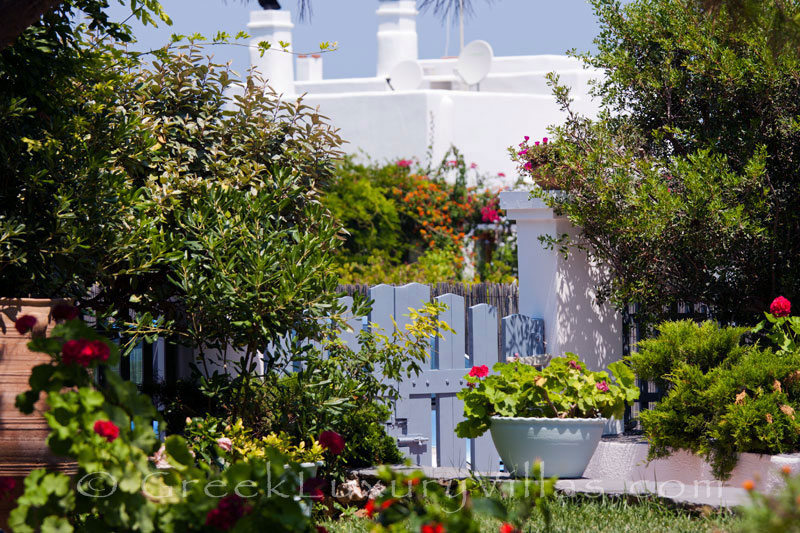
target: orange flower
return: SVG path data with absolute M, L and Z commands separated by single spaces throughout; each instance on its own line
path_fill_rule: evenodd
M 755 485 L 753 481 L 751 480 L 747 480 L 742 483 L 742 487 L 746 490 L 748 491 L 752 491 L 755 489 Z
M 782 473 L 785 475 L 790 475 L 792 472 L 792 468 L 788 465 L 784 465 L 782 468 Z

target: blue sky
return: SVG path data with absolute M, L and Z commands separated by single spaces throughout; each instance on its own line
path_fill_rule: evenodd
M 489 3 L 476 0 L 477 7 L 473 16 L 465 23 L 465 43 L 479 38 L 490 42 L 497 55 L 560 54 L 572 48 L 582 51 L 593 50 L 592 40 L 598 32 L 598 26 L 591 8 L 585 0 L 495 0 Z M 324 77 L 331 78 L 374 76 L 376 60 L 377 0 L 315 0 L 313 16 L 305 22 L 295 21 L 293 47 L 296 52 L 314 52 L 322 41 L 339 41 L 339 50 L 324 57 Z M 188 34 L 197 32 L 210 36 L 220 30 L 233 34 L 246 28 L 250 10 L 260 9 L 256 0 L 162 0 L 162 5 L 173 20 L 173 26 L 162 25 L 157 29 L 136 27 L 135 32 L 139 41 L 135 49 L 151 49 L 164 45 L 172 33 Z M 431 13 L 423 13 L 418 17 L 419 50 L 421 58 L 436 58 L 445 55 L 446 29 L 441 21 Z M 234 69 L 241 73 L 249 67 L 248 51 L 245 47 L 215 46 L 209 50 L 218 62 L 233 61 Z M 121 21 L 131 13 L 125 6 L 113 4 L 110 12 L 113 19 Z M 458 28 L 452 27 L 449 49 L 450 56 L 458 54 Z M 296 14 L 296 1 L 282 0 L 282 6 Z

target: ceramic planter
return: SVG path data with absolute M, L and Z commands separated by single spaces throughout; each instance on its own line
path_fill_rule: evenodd
M 542 460 L 544 477 L 575 478 L 581 477 L 599 443 L 607 418 L 589 419 L 526 418 L 520 417 L 492 417 L 490 430 L 493 441 L 507 471 L 517 477 L 530 476 L 535 460 Z

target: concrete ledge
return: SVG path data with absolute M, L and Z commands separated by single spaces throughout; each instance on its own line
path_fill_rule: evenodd
M 672 482 L 690 486 L 717 486 L 739 488 L 745 480 L 753 480 L 758 491 L 774 491 L 783 485 L 781 468 L 788 465 L 794 473 L 800 473 L 800 454 L 762 455 L 750 453 L 740 454 L 739 461 L 729 480 L 723 483 L 715 479 L 711 472 L 711 467 L 702 457 L 682 451 L 677 452 L 669 457 L 647 463 L 647 455 L 649 446 L 646 442 L 627 439 L 604 439 L 599 445 L 584 474 L 584 478 L 612 482 L 629 482 L 650 481 L 663 484 Z

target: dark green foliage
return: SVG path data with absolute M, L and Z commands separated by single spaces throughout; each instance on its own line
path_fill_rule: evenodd
M 549 174 L 568 194 L 548 200 L 583 229 L 582 243 L 611 269 L 600 294 L 620 305 L 636 301 L 651 318 L 665 317 L 665 306 L 680 301 L 706 303 L 721 321 L 750 322 L 781 292 L 791 299 L 800 289 L 800 242 L 794 237 L 800 229 L 798 174 L 799 142 L 797 117 L 800 112 L 800 55 L 794 47 L 774 55 L 770 42 L 772 22 L 778 11 L 795 20 L 800 13 L 800 2 L 763 2 L 755 13 L 756 21 L 732 28 L 726 21 L 726 6 L 714 16 L 699 8 L 697 0 L 637 0 L 624 4 L 615 0 L 593 0 L 601 24 L 596 53 L 584 56 L 588 64 L 601 70 L 603 77 L 595 88 L 604 110 L 594 122 L 571 112 L 565 125 L 554 129 L 553 156 L 533 172 Z M 565 87 L 555 87 L 565 109 L 571 107 Z
M 389 436 L 386 432 L 386 424 L 390 416 L 389 410 L 384 404 L 374 403 L 344 416 L 340 425 L 342 435 L 348 443 L 341 457 L 341 461 L 349 468 L 360 468 L 378 465 L 390 465 L 402 463 L 405 459 L 397 446 L 396 439 Z
M 741 328 L 721 328 L 708 323 L 699 325 L 685 322 L 663 324 L 659 326 L 660 335 L 642 343 L 644 349 L 629 358 L 635 371 L 639 376 L 660 377 L 668 392 L 655 408 L 641 412 L 642 427 L 651 444 L 650 458 L 662 457 L 681 449 L 704 455 L 710 462 L 717 477 L 726 479 L 736 464 L 739 453 L 790 453 L 800 449 L 800 424 L 794 412 L 800 408 L 800 380 L 797 371 L 800 366 L 800 352 L 775 352 L 757 345 L 739 346 L 737 341 L 745 331 Z

